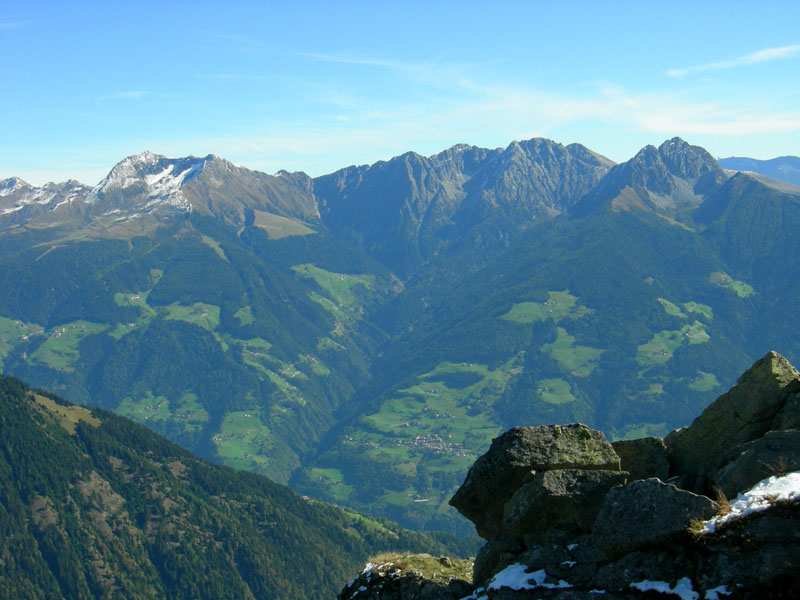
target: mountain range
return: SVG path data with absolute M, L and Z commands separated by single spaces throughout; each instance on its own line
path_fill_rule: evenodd
M 0 359 L 3 371 L 76 401 L 131 417 L 203 457 L 267 475 L 306 494 L 391 518 L 408 527 L 468 533 L 469 525 L 446 504 L 468 468 L 502 430 L 517 425 L 581 421 L 613 438 L 660 435 L 687 422 L 771 347 L 800 362 L 798 332 L 800 187 L 755 172 L 758 162 L 741 171 L 676 137 L 617 164 L 582 146 L 533 138 L 498 150 L 459 145 L 428 158 L 412 153 L 370 165 L 349 167 L 318 178 L 283 171 L 273 176 L 236 166 L 216 156 L 171 159 L 146 152 L 123 160 L 94 188 L 71 182 L 35 187 L 15 178 L 0 182 Z
M 787 156 L 766 160 L 759 160 L 743 157 L 732 157 L 719 159 L 719 163 L 723 168 L 736 171 L 746 171 L 760 174 L 796 185 L 800 185 L 800 157 Z

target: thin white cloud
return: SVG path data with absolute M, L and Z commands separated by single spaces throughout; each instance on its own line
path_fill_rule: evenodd
M 7 21 L 5 22 L 0 22 L 0 30 L 16 29 L 24 27 L 28 24 L 22 21 Z
M 414 63 L 404 63 L 396 61 L 358 57 L 347 55 L 337 55 L 320 53 L 304 52 L 300 52 L 296 55 L 324 62 L 358 65 L 383 67 L 400 70 L 406 70 L 412 67 Z
M 351 164 L 367 164 L 413 150 L 423 154 L 432 154 L 460 141 L 488 147 L 506 146 L 511 140 L 542 136 L 564 142 L 573 141 L 588 142 L 577 133 L 598 123 L 613 130 L 630 132 L 648 144 L 676 135 L 684 137 L 712 136 L 730 139 L 741 137 L 800 132 L 800 111 L 766 111 L 759 108 L 735 108 L 723 104 L 694 101 L 675 94 L 636 94 L 616 85 L 599 86 L 586 95 L 572 96 L 519 88 L 490 86 L 482 88 L 473 85 L 459 103 L 444 102 L 434 105 L 382 105 L 380 109 L 356 110 L 312 122 L 266 122 L 254 125 L 251 135 L 167 141 L 155 144 L 161 152 L 183 155 L 192 152 L 212 152 L 249 167 L 273 172 L 279 169 L 303 170 L 317 176 Z
M 326 174 L 349 164 L 368 164 L 412 150 L 431 155 L 459 141 L 486 147 L 501 147 L 513 140 L 542 136 L 565 143 L 576 140 L 619 161 L 627 159 L 642 145 L 677 135 L 699 143 L 712 141 L 720 147 L 757 141 L 766 135 L 790 147 L 800 131 L 800 111 L 780 98 L 752 101 L 729 98 L 708 102 L 699 97 L 693 89 L 682 93 L 642 93 L 624 87 L 612 81 L 593 81 L 566 93 L 542 89 L 532 83 L 498 83 L 496 76 L 461 64 L 452 65 L 441 59 L 408 63 L 347 56 L 304 55 L 313 60 L 350 63 L 395 71 L 385 86 L 373 85 L 373 79 L 363 77 L 304 81 L 293 76 L 286 86 L 301 89 L 300 96 L 317 103 L 319 109 L 289 117 L 268 112 L 250 117 L 246 128 L 232 124 L 228 135 L 166 139 L 125 140 L 116 147 L 98 152 L 98 162 L 135 153 L 146 147 L 157 153 L 175 156 L 215 154 L 251 168 L 273 172 L 281 169 L 305 171 L 312 175 Z M 748 55 L 748 61 L 756 62 L 785 56 L 797 50 L 769 49 Z M 133 90 L 110 94 L 106 99 L 140 99 L 151 92 Z M 414 94 L 406 93 L 407 77 L 415 81 Z M 216 74 L 221 80 L 230 77 L 225 72 Z
M 464 74 L 479 66 L 484 68 L 499 64 L 502 60 L 495 60 L 478 63 L 462 63 L 456 64 L 446 62 L 447 54 L 442 54 L 423 61 L 399 61 L 345 54 L 331 54 L 307 52 L 299 52 L 294 55 L 322 62 L 359 66 L 373 67 L 399 73 L 418 83 L 422 83 L 442 88 L 447 88 L 460 85 L 467 80 Z
M 729 60 L 709 63 L 690 67 L 668 69 L 667 74 L 673 77 L 680 78 L 691 73 L 732 68 L 740 66 L 793 57 L 800 54 L 800 44 L 764 49 Z

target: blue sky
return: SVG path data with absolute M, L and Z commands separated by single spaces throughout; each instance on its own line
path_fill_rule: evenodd
M 35 184 L 72 178 L 96 184 L 118 160 L 146 149 L 170 156 L 217 154 L 243 166 L 272 173 L 280 169 L 320 175 L 351 164 L 373 163 L 412 150 L 428 156 L 457 143 L 504 148 L 511 140 L 543 136 L 565 144 L 578 142 L 618 162 L 628 159 L 642 147 L 678 135 L 719 157 L 800 155 L 800 1 L 729 2 L 509 2 L 292 2 L 106 2 L 6 0 L 0 4 L 0 178 L 15 175 Z

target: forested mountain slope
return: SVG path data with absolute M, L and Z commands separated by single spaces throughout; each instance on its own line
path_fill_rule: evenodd
M 80 407 L 44 392 L 29 389 L 17 379 L 0 376 L 0 560 L 0 595 L 6 598 L 241 598 L 331 598 L 356 568 L 374 551 L 408 547 L 459 550 L 451 543 L 448 547 L 427 535 L 407 532 L 393 524 L 303 498 L 263 477 L 204 462 L 139 425 L 105 411 Z

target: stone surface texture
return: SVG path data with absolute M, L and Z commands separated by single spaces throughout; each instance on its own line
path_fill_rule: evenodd
M 709 498 L 680 489 L 670 484 L 666 484 L 655 478 L 651 478 L 615 488 L 606 496 L 593 527 L 594 546 L 609 556 L 620 556 L 635 550 L 654 547 L 684 533 L 692 521 L 710 519 L 717 511 L 717 506 Z
M 662 438 L 652 437 L 647 437 L 638 439 L 613 441 L 612 446 L 621 460 L 621 469 L 629 473 L 628 482 L 655 477 L 665 481 L 669 476 L 669 464 L 666 447 Z
M 558 469 L 619 470 L 620 462 L 611 445 L 602 434 L 581 424 L 549 425 L 534 427 L 516 427 L 494 439 L 487 453 L 477 459 L 469 471 L 463 484 L 449 503 L 475 524 L 478 533 L 481 537 L 488 538 L 501 533 L 504 505 L 520 486 L 532 480 L 535 472 Z

